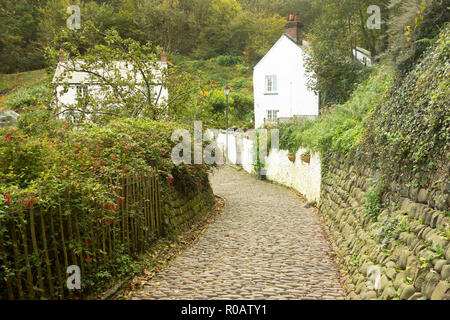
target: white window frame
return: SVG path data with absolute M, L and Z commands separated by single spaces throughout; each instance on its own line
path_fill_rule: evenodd
M 269 75 L 265 76 L 265 92 L 268 93 L 276 93 L 278 92 L 277 81 L 277 75 Z
M 276 121 L 278 118 L 277 114 L 277 110 L 271 109 L 272 110 L 267 110 L 267 120 L 272 121 Z

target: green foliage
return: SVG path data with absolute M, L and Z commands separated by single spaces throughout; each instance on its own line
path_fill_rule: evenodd
M 256 173 L 259 174 L 260 170 L 265 168 L 265 166 L 262 160 L 260 154 L 264 154 L 264 150 L 261 150 L 261 147 L 265 148 L 266 151 L 267 149 L 267 140 L 265 136 L 261 134 L 260 130 L 255 130 L 255 133 L 253 141 L 253 145 L 252 147 L 255 152 L 254 155 L 255 158 L 253 162 L 253 166 Z
M 379 104 L 385 97 L 390 88 L 392 81 L 392 71 L 386 67 L 383 68 L 379 67 L 374 69 L 371 76 L 357 88 L 352 96 L 346 103 L 336 106 L 328 113 L 323 115 L 316 120 L 305 120 L 295 123 L 291 123 L 280 125 L 280 148 L 290 150 L 288 151 L 295 153 L 301 145 L 315 151 L 320 151 L 322 155 L 326 156 L 332 153 L 338 153 L 343 155 L 347 155 L 358 147 L 365 130 L 367 119 L 373 111 L 375 106 Z
M 245 129 L 252 127 L 254 106 L 252 88 L 252 76 L 249 67 L 246 63 L 236 65 L 224 66 L 217 63 L 216 59 L 202 60 L 191 60 L 183 56 L 177 55 L 173 55 L 173 61 L 181 71 L 194 75 L 195 79 L 199 82 L 200 91 L 194 94 L 193 101 L 189 106 L 180 112 L 181 117 L 180 120 L 184 122 L 194 119 L 201 120 L 206 125 L 218 128 L 225 128 L 225 119 L 226 99 L 222 88 L 227 85 L 231 87 L 232 91 L 229 97 L 229 120 L 230 126 L 234 126 Z
M 366 192 L 364 201 L 364 205 L 366 209 L 364 213 L 369 216 L 375 221 L 383 208 L 382 197 L 384 189 L 383 181 L 375 181 L 371 180 L 372 187 Z M 398 221 L 391 221 L 383 227 L 388 228 L 388 230 L 394 229 L 396 226 L 397 228 Z
M 88 74 L 89 78 L 80 84 L 95 83 L 102 87 L 102 95 L 96 94 L 79 97 L 74 105 L 58 105 L 57 112 L 69 118 L 77 114 L 77 122 L 81 122 L 89 116 L 89 121 L 100 122 L 106 122 L 112 118 L 145 116 L 153 120 L 167 118 L 171 109 L 175 109 L 188 101 L 185 96 L 192 91 L 195 86 L 188 75 L 175 68 L 167 68 L 160 64 L 161 49 L 153 47 L 151 43 L 143 45 L 133 39 L 124 39 L 114 30 L 108 30 L 104 33 L 91 24 L 86 24 L 83 33 L 69 32 L 62 32 L 60 41 L 64 41 L 65 60 L 63 65 L 60 64 L 55 77 L 54 86 L 64 86 L 64 93 L 68 89 L 67 74 L 71 72 L 80 72 Z M 97 44 L 81 53 L 79 46 L 85 42 L 84 33 L 93 34 L 101 38 L 105 44 Z M 48 54 L 55 65 L 60 52 L 48 47 Z M 171 98 L 166 99 L 162 93 L 163 89 L 167 89 Z
M 238 64 L 242 64 L 243 62 L 243 61 L 242 57 L 238 56 L 218 56 L 216 59 L 217 63 L 222 66 L 228 66 Z
M 48 97 L 48 86 L 45 84 L 39 84 L 32 87 L 21 88 L 16 91 L 10 95 L 9 94 L 8 100 L 6 104 L 6 109 L 11 109 L 15 111 L 20 111 L 27 107 L 33 106 L 40 102 L 44 100 Z
M 448 178 L 449 166 L 448 162 L 450 130 L 448 100 L 450 85 L 448 78 L 450 55 L 449 57 L 450 33 L 448 26 L 438 38 L 437 42 L 427 53 L 422 61 L 405 77 L 398 80 L 385 101 L 377 106 L 370 120 L 366 135 L 362 141 L 367 152 L 366 157 L 371 162 L 381 156 L 383 160 L 376 163 L 388 177 L 423 186 L 427 186 L 430 181 Z
M 422 0 L 418 1 L 414 0 L 392 0 L 391 7 L 392 17 L 388 23 L 389 29 L 388 46 L 389 44 L 389 58 L 394 61 L 400 71 L 406 73 L 411 70 L 414 65 L 420 58 L 427 48 L 434 44 L 437 35 L 441 32 L 448 21 L 448 4 L 446 0 Z
M 106 251 L 101 249 L 101 236 L 94 233 L 92 228 L 113 228 L 122 199 L 126 199 L 127 212 L 134 218 L 142 219 L 141 202 L 131 200 L 139 189 L 133 187 L 129 197 L 123 198 L 117 187 L 122 179 L 132 176 L 136 179 L 149 176 L 157 170 L 161 189 L 165 192 L 178 192 L 191 194 L 193 190 L 209 189 L 208 174 L 209 167 L 205 165 L 191 165 L 175 166 L 171 159 L 171 152 L 175 144 L 171 138 L 173 131 L 180 128 L 179 124 L 146 120 L 126 119 L 101 126 L 91 123 L 79 128 L 72 128 L 69 123 L 56 120 L 42 126 L 39 130 L 33 131 L 32 126 L 33 119 L 38 123 L 49 115 L 42 109 L 40 119 L 33 118 L 40 111 L 34 108 L 23 120 L 24 131 L 16 128 L 0 129 L 0 237 L 7 248 L 9 257 L 13 256 L 11 232 L 7 232 L 6 226 L 16 225 L 16 231 L 21 238 L 23 230 L 28 230 L 33 206 L 40 232 L 40 219 L 46 219 L 47 236 L 54 236 L 50 231 L 49 218 L 65 227 L 61 219 L 68 219 L 70 213 L 76 213 L 75 220 L 76 229 L 65 229 L 65 240 L 55 243 L 61 258 L 63 247 L 84 259 L 85 267 L 90 270 L 83 278 L 83 294 L 105 288 L 114 279 L 134 274 L 138 269 L 135 251 L 130 252 L 124 248 L 119 236 Z M 28 258 L 32 269 L 45 268 L 44 251 L 39 246 L 40 256 L 34 252 L 24 255 L 21 250 L 16 256 L 18 264 L 25 266 Z M 0 269 L 0 275 L 2 279 L 12 272 L 23 272 L 12 268 L 12 264 L 4 264 Z M 27 293 L 40 295 L 38 288 L 32 289 L 27 288 Z M 0 297 L 4 298 L 7 290 L 0 290 Z M 112 233 L 120 236 L 122 230 L 116 230 Z M 61 292 L 56 291 L 55 296 L 60 297 Z M 34 275 L 35 282 L 41 275 Z M 97 245 L 92 247 L 94 240 Z

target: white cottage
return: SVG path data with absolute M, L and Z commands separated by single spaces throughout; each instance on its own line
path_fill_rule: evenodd
M 353 54 L 356 59 L 361 62 L 364 66 L 369 67 L 372 65 L 371 52 L 363 48 L 359 47 L 355 47 L 357 48 L 353 49 Z
M 67 71 L 70 70 L 77 70 L 82 69 L 83 61 L 76 61 L 74 66 L 65 61 L 61 51 L 58 65 L 54 74 L 53 82 L 57 84 L 56 91 L 55 105 L 60 110 L 77 104 L 77 99 L 81 97 L 89 96 L 95 99 L 101 99 L 106 95 L 111 94 L 110 89 L 103 87 L 95 81 L 95 77 L 91 77 L 88 73 L 81 71 Z M 124 61 L 115 61 L 113 64 L 115 70 L 96 70 L 95 72 L 109 79 L 116 71 L 122 80 L 127 81 L 128 77 L 133 74 L 131 71 L 132 67 Z M 156 102 L 160 105 L 168 99 L 168 89 L 160 85 L 156 85 L 152 88 Z M 168 67 L 167 55 L 164 50 L 159 65 L 159 70 L 153 70 L 155 82 L 162 83 L 161 74 L 161 70 Z M 138 85 L 143 82 L 143 77 L 137 72 L 134 79 L 130 79 L 132 85 Z M 145 86 L 142 83 L 142 90 L 145 92 Z M 65 117 L 64 112 L 59 115 Z
M 295 118 L 316 118 L 319 114 L 319 95 L 307 88 L 307 79 L 305 67 L 305 46 L 308 44 L 303 40 L 302 25 L 298 20 L 298 16 L 291 15 L 290 19 L 285 28 L 285 32 L 275 44 L 254 68 L 253 83 L 254 81 L 254 99 L 255 127 L 259 128 L 267 124 L 286 121 Z

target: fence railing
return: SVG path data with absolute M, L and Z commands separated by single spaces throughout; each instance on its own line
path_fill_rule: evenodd
M 15 211 L 0 216 L 0 273 L 0 299 L 61 299 L 70 298 L 73 294 L 82 295 L 95 286 L 96 279 L 105 272 L 114 273 L 118 257 L 125 255 L 132 257 L 144 252 L 153 241 L 160 235 L 162 226 L 160 202 L 160 194 L 157 173 L 146 175 L 125 175 L 109 180 L 108 186 L 118 199 L 114 204 L 103 205 L 99 199 L 92 199 L 89 194 L 83 195 L 69 187 L 61 190 L 60 199 L 51 204 L 41 204 L 37 201 L 31 200 Z M 81 291 L 67 290 L 67 271 L 69 266 L 78 266 L 81 271 Z

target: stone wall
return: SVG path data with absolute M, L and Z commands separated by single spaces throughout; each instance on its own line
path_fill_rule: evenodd
M 391 184 L 381 198 L 382 209 L 376 219 L 366 213 L 367 191 L 373 190 L 372 180 L 380 179 L 378 173 L 357 165 L 345 164 L 341 161 L 335 160 L 331 163 L 329 171 L 322 180 L 320 212 L 338 249 L 338 256 L 345 270 L 345 286 L 351 299 L 450 299 L 449 280 L 450 282 L 449 209 L 449 185 L 440 188 L 436 185 L 429 190 L 416 188 L 405 185 Z M 379 282 L 375 285 L 376 291 L 368 286 L 368 269 L 378 265 L 380 273 Z
M 191 224 L 201 217 L 209 213 L 214 205 L 215 203 L 215 197 L 209 183 L 206 188 L 202 190 L 198 189 L 192 189 L 188 194 L 183 194 L 176 190 L 175 188 L 166 186 L 161 189 L 161 198 L 162 214 L 164 233 L 170 236 L 176 235 L 180 229 Z

